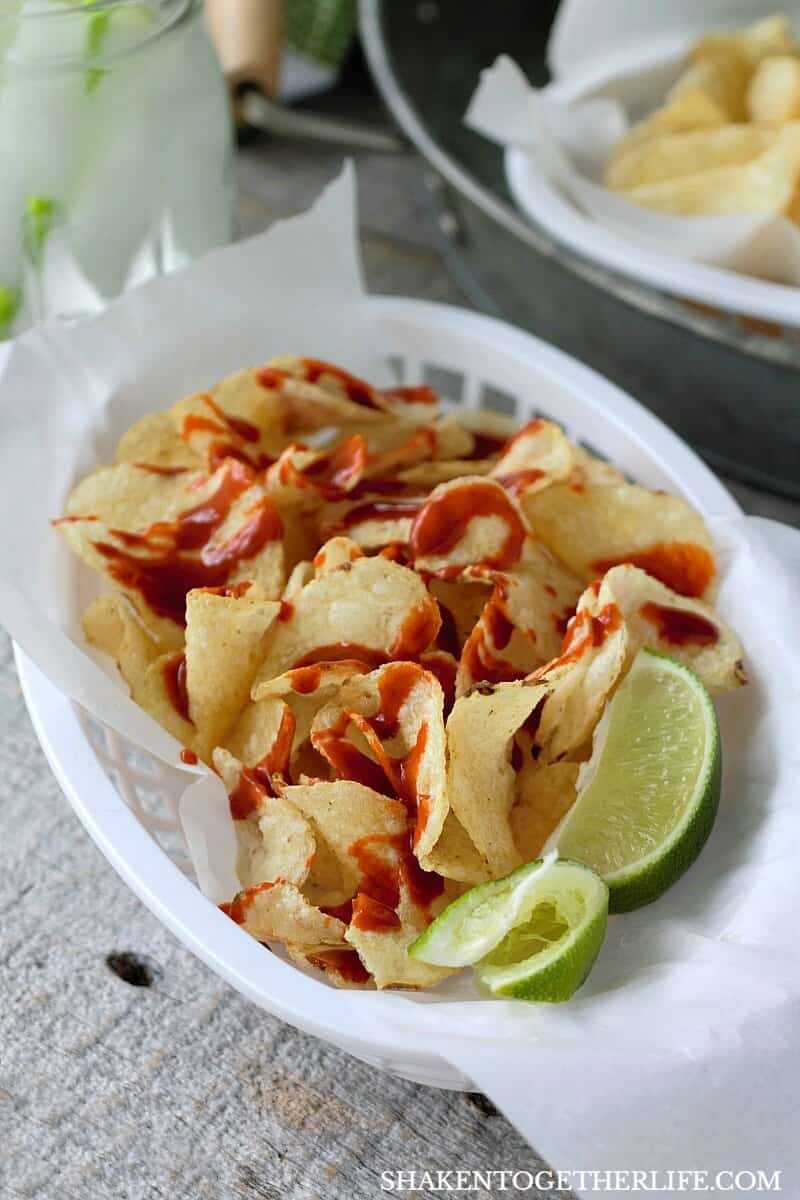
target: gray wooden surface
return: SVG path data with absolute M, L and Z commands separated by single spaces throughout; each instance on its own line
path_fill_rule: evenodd
M 169 935 L 118 879 L 73 817 L 39 750 L 21 698 L 8 640 L 0 634 L 0 1197 L 51 1200 L 228 1200 L 277 1200 L 282 1196 L 358 1200 L 379 1196 L 382 1170 L 534 1169 L 537 1157 L 483 1098 L 433 1091 L 383 1075 L 263 1014 L 214 976 Z M 359 160 L 364 250 L 371 289 L 459 302 L 461 298 L 442 268 L 418 162 L 366 157 Z M 249 148 L 240 155 L 241 223 L 247 233 L 306 205 L 339 165 L 338 153 L 276 145 Z M 799 522 L 800 507 L 735 489 L 747 509 Z

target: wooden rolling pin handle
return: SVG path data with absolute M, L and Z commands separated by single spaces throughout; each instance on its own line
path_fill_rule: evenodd
M 269 98 L 276 97 L 279 85 L 282 37 L 282 0 L 206 0 L 206 16 L 209 32 L 214 43 L 235 105 L 242 88 L 247 85 L 255 86 Z

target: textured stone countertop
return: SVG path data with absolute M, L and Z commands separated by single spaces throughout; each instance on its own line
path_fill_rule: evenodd
M 359 1200 L 379 1196 L 381 1171 L 460 1168 L 531 1170 L 538 1161 L 534 1153 L 483 1097 L 434 1091 L 382 1074 L 264 1014 L 228 987 L 173 939 L 118 878 L 74 818 L 43 758 L 22 701 L 7 637 L 0 640 L 0 1197 L 51 1200 L 229 1200 L 276 1200 L 283 1197 Z M 443 268 L 419 162 L 411 157 L 386 158 L 359 156 L 364 255 L 371 290 L 464 302 Z M 240 215 L 243 233 L 261 229 L 272 220 L 303 208 L 339 166 L 339 152 L 272 143 L 253 145 L 239 153 Z M 800 506 L 735 488 L 744 508 L 800 524 Z

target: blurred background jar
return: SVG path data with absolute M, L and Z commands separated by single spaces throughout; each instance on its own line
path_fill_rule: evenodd
M 112 297 L 153 276 L 171 271 L 233 236 L 233 143 L 227 90 L 204 27 L 201 0 L 0 0 L 0 337 L 10 336 L 33 322 L 56 316 L 74 317 L 98 310 Z

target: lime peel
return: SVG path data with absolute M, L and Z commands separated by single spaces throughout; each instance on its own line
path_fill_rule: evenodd
M 539 1001 L 555 1002 L 568 999 L 585 979 L 599 951 L 605 933 L 609 889 L 595 873 L 581 864 L 566 861 L 551 853 L 544 858 L 525 865 L 501 879 L 475 886 L 448 906 L 409 948 L 410 956 L 431 964 L 457 967 L 475 964 L 477 979 L 493 994 Z
M 549 847 L 598 871 L 610 888 L 610 912 L 628 911 L 655 900 L 674 884 L 697 858 L 710 833 L 718 809 L 721 777 L 721 750 L 718 725 L 711 697 L 697 676 L 683 664 L 647 649 L 640 651 L 596 729 L 592 756 L 581 772 L 576 802 L 548 841 Z

